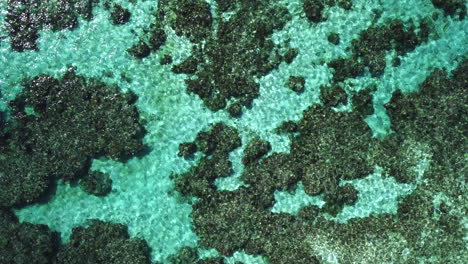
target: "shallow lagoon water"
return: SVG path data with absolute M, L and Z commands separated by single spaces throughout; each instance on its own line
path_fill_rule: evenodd
M 164 54 L 173 56 L 175 65 L 191 55 L 191 43 L 177 35 L 168 28 L 168 40 L 161 50 L 142 60 L 134 59 L 125 52 L 136 40 L 132 30 L 138 32 L 154 18 L 152 14 L 157 7 L 154 0 L 116 1 L 133 13 L 130 22 L 119 26 L 113 26 L 108 18 L 109 13 L 101 5 L 94 9 L 94 20 L 88 21 L 80 20 L 77 29 L 57 32 L 46 30 L 40 32 L 39 51 L 14 52 L 10 49 L 5 29 L 0 28 L 0 89 L 1 93 L 0 110 L 6 109 L 8 100 L 12 100 L 21 89 L 20 79 L 48 73 L 59 78 L 69 65 L 76 66 L 78 74 L 99 79 L 109 84 L 116 84 L 124 91 L 130 90 L 138 95 L 137 105 L 148 132 L 143 141 L 152 149 L 150 153 L 140 158 L 134 158 L 124 163 L 102 159 L 94 160 L 92 169 L 109 173 L 113 181 L 113 191 L 103 199 L 89 195 L 76 187 L 59 184 L 55 193 L 47 203 L 28 206 L 15 211 L 21 221 L 44 224 L 61 233 L 63 241 L 67 240 L 73 227 L 85 224 L 87 219 L 93 218 L 127 224 L 131 236 L 144 238 L 151 248 L 153 261 L 164 261 L 183 246 L 196 246 L 198 238 L 191 230 L 190 205 L 173 194 L 173 183 L 169 177 L 171 173 L 178 173 L 188 170 L 199 159 L 187 160 L 177 157 L 179 143 L 193 141 L 198 131 L 206 129 L 213 123 L 221 121 L 238 129 L 244 143 L 257 135 L 271 143 L 273 152 L 289 152 L 289 138 L 272 132 L 284 120 L 300 120 L 305 109 L 312 104 L 319 103 L 320 86 L 329 83 L 332 77 L 332 70 L 319 62 L 348 55 L 346 49 L 361 31 L 371 26 L 374 8 L 384 10 L 378 23 L 382 23 L 388 18 L 399 18 L 405 21 L 413 20 L 416 24 L 429 13 L 438 12 L 428 1 L 354 1 L 353 11 L 345 11 L 336 7 L 328 9 L 328 21 L 312 26 L 301 14 L 301 0 L 279 1 L 288 8 L 293 17 L 282 30 L 274 33 L 273 40 L 282 44 L 287 38 L 290 46 L 299 49 L 298 57 L 290 64 L 282 64 L 268 75 L 257 80 L 260 85 L 260 96 L 253 101 L 253 106 L 238 119 L 231 118 L 225 111 L 213 112 L 207 109 L 197 95 L 186 93 L 184 81 L 185 76 L 172 73 L 170 67 L 158 64 Z M 383 106 L 397 88 L 406 92 L 415 91 L 435 67 L 454 69 L 462 56 L 467 54 L 468 40 L 468 22 L 441 16 L 436 23 L 438 38 L 422 44 L 401 59 L 401 67 L 387 67 L 382 77 L 374 78 L 367 74 L 362 77 L 350 80 L 345 84 L 357 91 L 373 83 L 378 87 L 374 100 L 375 114 L 366 119 L 376 138 L 390 133 L 390 121 Z M 347 207 L 333 220 L 343 222 L 349 219 L 384 213 L 396 213 L 398 198 L 409 194 L 417 186 L 397 183 L 392 177 L 381 178 L 377 167 L 374 174 L 352 183 L 359 192 L 357 204 Z M 323 205 L 321 197 L 306 196 L 300 183 L 294 193 L 277 192 L 273 212 L 297 213 L 300 207 L 310 204 Z M 244 183 L 239 179 L 243 169 L 240 156 L 245 145 L 229 155 L 235 171 L 232 177 L 217 180 L 218 189 L 233 190 Z M 290 74 L 305 75 L 306 87 L 303 93 L 297 94 L 284 87 Z M 240 252 L 228 259 L 228 264 L 240 259 L 246 263 L 263 263 L 262 257 L 248 256 Z M 329 32 L 338 32 L 342 39 L 339 45 L 333 46 L 325 40 Z M 422 181 L 427 162 L 423 152 L 419 169 Z M 5 16 L 6 2 L 0 4 L 1 20 Z M 346 111 L 351 108 L 344 105 L 340 111 Z M 207 255 L 216 254 L 206 250 Z M 335 262 L 331 257 L 329 263 Z

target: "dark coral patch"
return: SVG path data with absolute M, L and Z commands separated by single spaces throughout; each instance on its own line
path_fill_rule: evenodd
M 328 63 L 328 66 L 334 69 L 333 80 L 335 82 L 341 82 L 349 78 L 351 78 L 363 75 L 365 71 L 364 67 L 365 67 L 363 63 L 360 61 L 354 58 L 338 58 Z
M 309 22 L 314 23 L 322 22 L 322 21 L 326 20 L 323 13 L 325 6 L 323 2 L 324 1 L 316 0 L 304 0 L 303 2 L 303 6 L 304 12 Z
M 178 156 L 181 157 L 188 158 L 193 157 L 193 156 L 197 151 L 197 146 L 195 143 L 191 142 L 186 142 L 179 144 L 179 149 Z
M 57 256 L 57 264 L 64 264 L 99 263 L 107 264 L 126 263 L 143 264 L 147 264 L 151 263 L 150 258 L 150 249 L 145 241 L 138 238 L 130 238 L 126 226 L 97 220 L 91 220 L 88 227 L 80 227 L 74 228 L 71 236 L 68 242 L 61 249 Z
M 284 55 L 284 59 L 287 64 L 291 64 L 296 57 L 298 56 L 299 52 L 300 51 L 296 48 L 289 48 Z
M 419 93 L 402 94 L 400 90 L 394 92 L 393 97 L 386 107 L 392 121 L 392 129 L 398 133 L 406 135 L 410 138 L 415 139 L 430 146 L 433 154 L 432 168 L 428 175 L 448 184 L 452 178 L 445 175 L 461 175 L 466 169 L 466 165 L 463 159 L 465 155 L 467 143 L 468 119 L 468 111 L 466 104 L 468 97 L 466 90 L 468 86 L 468 61 L 464 60 L 451 74 L 451 78 L 445 70 L 435 69 L 421 85 Z
M 338 58 L 328 63 L 328 65 L 335 70 L 333 78 L 334 82 L 341 82 L 349 78 L 353 78 L 364 75 L 366 66 L 373 77 L 378 77 L 382 75 L 386 67 L 386 56 L 388 51 L 394 50 L 397 56 L 403 56 L 409 52 L 413 51 L 420 44 L 427 41 L 430 33 L 430 28 L 429 24 L 423 21 L 420 26 L 418 35 L 416 32 L 416 27 L 412 24 L 405 26 L 403 22 L 399 20 L 389 21 L 381 26 L 373 26 L 360 33 L 359 38 L 352 41 L 352 47 L 353 55 L 347 58 Z
M 167 35 L 162 27 L 161 23 L 151 23 L 148 27 L 143 29 L 143 32 L 141 36 L 138 36 L 138 41 L 130 48 L 126 50 L 130 55 L 139 59 L 145 58 L 151 54 L 151 52 L 157 52 L 163 44 L 164 45 L 167 39 Z M 172 59 L 165 58 L 166 61 L 172 61 Z
M 302 76 L 290 76 L 287 83 L 288 87 L 293 91 L 297 93 L 302 93 L 305 87 L 305 78 Z
M 353 186 L 349 184 L 345 184 L 344 186 L 339 186 L 334 194 L 325 196 L 325 200 L 326 204 L 322 209 L 321 207 L 321 212 L 325 212 L 333 216 L 335 216 L 342 210 L 345 205 L 353 205 L 356 201 L 358 197 L 358 192 Z
M 443 10 L 445 15 L 454 16 L 458 15 L 462 21 L 465 17 L 467 13 L 466 6 L 466 1 L 464 0 L 431 0 L 432 4 L 437 8 Z
M 283 121 L 275 130 L 275 132 L 279 134 L 286 133 L 293 133 L 298 132 L 298 127 L 297 123 L 296 123 L 292 121 Z
M 127 51 L 130 55 L 139 59 L 142 59 L 148 57 L 151 53 L 151 48 L 143 41 L 139 41 L 139 42 L 135 44 L 130 48 Z
M 173 67 L 173 72 L 190 74 L 196 77 L 186 80 L 187 90 L 198 95 L 209 109 L 216 111 L 226 108 L 228 100 L 232 99 L 247 107 L 259 94 L 259 85 L 254 81 L 256 77 L 263 76 L 280 64 L 281 58 L 278 49 L 269 37 L 274 31 L 282 28 L 290 16 L 286 8 L 266 3 L 257 3 L 253 5 L 245 4 L 238 6 L 236 13 L 231 16 L 229 20 L 217 19 L 218 28 L 216 33 L 211 33 L 213 29 L 208 23 L 203 23 L 203 29 L 210 30 L 210 34 L 198 34 L 199 29 L 192 29 L 193 24 L 183 24 L 177 23 L 177 19 L 166 21 L 174 28 L 181 28 L 179 32 L 190 32 L 189 39 L 196 44 L 190 57 L 185 61 Z
M 244 156 L 241 162 L 245 165 L 257 160 L 268 153 L 271 149 L 271 145 L 268 141 L 262 140 L 259 138 L 255 138 L 247 145 L 244 151 Z
M 121 5 L 115 4 L 117 5 L 114 5 L 111 15 L 111 19 L 113 24 L 118 25 L 124 24 L 128 22 L 130 20 L 131 14 L 128 9 L 123 8 Z
M 57 233 L 52 231 L 45 225 L 36 225 L 25 222 L 19 223 L 13 212 L 4 209 L 0 209 L 0 263 L 20 263 L 43 264 L 47 264 L 51 263 L 55 256 L 58 246 L 59 237 Z
M 327 40 L 334 45 L 338 45 L 340 43 L 340 39 L 339 34 L 335 33 L 332 33 L 327 36 Z
M 365 177 L 373 170 L 371 162 L 368 158 L 367 154 L 372 143 L 371 139 L 372 135 L 368 126 L 363 121 L 358 114 L 354 113 L 334 112 L 330 109 L 326 109 L 316 106 L 312 106 L 304 112 L 304 117 L 299 124 L 299 131 L 301 134 L 294 139 L 291 145 L 291 153 L 292 157 L 297 163 L 296 167 L 301 168 L 302 179 L 306 193 L 312 195 L 323 192 L 328 193 L 335 193 L 339 179 L 352 179 Z
M 235 102 L 230 105 L 227 110 L 231 117 L 240 117 L 242 114 L 242 104 L 239 102 Z
M 182 247 L 177 253 L 178 254 L 171 255 L 169 258 L 170 264 L 174 264 L 197 263 L 199 259 L 199 255 L 198 250 L 197 248 L 186 247 Z
M 90 171 L 87 175 L 82 178 L 79 183 L 80 187 L 85 191 L 90 194 L 98 196 L 104 196 L 111 192 L 112 188 L 112 181 L 109 174 L 104 173 L 96 171 Z
M 51 1 L 29 0 L 8 0 L 7 14 L 5 20 L 5 26 L 9 32 L 11 45 L 12 49 L 16 51 L 33 50 L 37 49 L 37 44 L 36 42 L 39 37 L 38 31 L 42 29 L 50 28 L 54 31 L 66 29 L 73 29 L 77 24 L 79 15 L 87 20 L 92 19 L 92 9 L 95 4 L 96 0 L 65 0 Z
M 339 85 L 334 85 L 331 87 L 321 87 L 321 92 L 320 99 L 325 107 L 336 107 L 340 105 L 341 104 L 346 104 L 348 100 L 348 96 L 345 90 Z
M 184 264 L 188 263 L 195 264 L 225 264 L 226 262 L 223 257 L 213 257 L 201 259 L 197 248 L 183 247 L 176 253 L 178 254 L 171 255 L 169 258 L 169 262 L 172 264 Z M 236 262 L 236 264 L 239 264 L 239 262 Z
M 241 145 L 241 139 L 238 134 L 237 130 L 222 123 L 215 123 L 209 131 L 205 132 L 206 131 L 199 132 L 195 140 L 195 144 L 197 145 L 197 150 L 207 155 L 210 155 L 218 153 L 228 153 L 232 151 Z
M 211 33 L 213 20 L 209 4 L 205 1 L 201 0 L 181 0 L 179 1 L 163 0 L 158 2 L 158 17 L 173 28 L 177 35 L 186 37 L 193 42 L 198 42 L 208 37 Z
M 373 95 L 377 88 L 375 85 L 370 85 L 370 86 L 357 92 L 353 92 L 352 95 L 352 103 L 354 111 L 355 111 L 360 114 L 363 118 L 370 115 L 374 112 L 373 103 Z
M 206 155 L 200 159 L 197 165 L 193 167 L 188 171 L 184 173 L 170 175 L 175 184 L 175 189 L 184 196 L 189 196 L 204 197 L 216 191 L 216 187 L 213 182 L 218 178 L 228 177 L 233 171 L 231 162 L 228 157 L 229 153 L 241 145 L 241 140 L 235 129 L 218 122 L 208 131 L 199 132 L 194 142 L 183 143 L 179 147 L 184 153 L 188 151 L 193 154 L 198 151 L 202 152 Z
M 283 126 L 289 131 L 299 133 L 291 137 L 292 141 L 290 153 L 274 153 L 263 159 L 249 159 L 241 178 L 247 185 L 233 191 L 216 191 L 211 186 L 210 191 L 198 193 L 199 200 L 193 206 L 194 231 L 200 236 L 200 247 L 213 247 L 228 257 L 240 249 L 250 254 L 263 255 L 271 263 L 319 263 L 319 259 L 311 249 L 316 241 L 325 241 L 348 253 L 342 259 L 352 261 L 367 258 L 368 243 L 372 240 L 373 252 L 382 259 L 388 255 L 388 251 L 410 249 L 408 260 L 431 257 L 438 260 L 450 259 L 455 261 L 459 253 L 465 251 L 461 221 L 463 213 L 456 210 L 457 206 L 465 203 L 462 188 L 456 187 L 465 181 L 463 177 L 466 166 L 463 160 L 466 143 L 466 118 L 465 95 L 467 64 L 465 60 L 449 77 L 443 70 L 435 70 L 421 86 L 420 93 L 406 94 L 396 93 L 387 107 L 392 119 L 393 128 L 397 132 L 380 141 L 372 138 L 369 129 L 362 119 L 372 110 L 372 97 L 375 87 L 371 86 L 358 92 L 350 92 L 354 112 L 334 112 L 328 106 L 337 105 L 330 99 L 325 99 L 327 106 L 312 106 L 304 112 L 303 118 L 299 123 L 289 122 Z M 414 169 L 421 157 L 412 155 L 418 146 L 434 154 L 430 170 L 425 173 L 425 185 L 417 187 L 413 193 L 400 201 L 398 215 L 385 215 L 351 219 L 345 224 L 328 220 L 323 214 L 338 215 L 344 206 L 354 204 L 359 196 L 353 185 L 341 185 L 342 180 L 361 178 L 372 172 L 374 165 L 384 166 L 384 178 L 388 175 L 394 176 L 400 181 L 415 183 Z M 289 190 L 301 180 L 308 194 L 323 194 L 326 202 L 325 207 L 310 206 L 302 209 L 297 216 L 273 213 L 269 210 L 274 202 L 274 191 L 279 190 Z M 442 192 L 457 204 L 442 203 L 438 205 L 434 204 L 434 195 Z M 205 169 L 205 160 L 196 165 Z M 244 157 L 251 157 L 248 150 Z
M 50 76 L 42 75 L 36 77 L 30 81 L 25 82 L 23 92 L 11 103 L 12 111 L 12 124 L 14 128 L 7 132 L 0 148 L 4 156 L 0 161 L 1 167 L 5 169 L 0 174 L 0 179 L 2 188 L 0 200 L 2 206 L 20 205 L 34 201 L 47 190 L 51 182 L 57 179 L 63 179 L 67 181 L 75 181 L 87 174 L 92 158 L 103 156 L 116 159 L 129 157 L 143 150 L 143 146 L 141 140 L 144 130 L 139 121 L 138 111 L 135 106 L 136 96 L 130 93 L 121 94 L 117 88 L 109 86 L 94 80 L 87 80 L 75 74 L 74 70 L 70 69 L 61 79 L 56 79 Z M 34 113 L 28 115 L 28 109 L 32 109 Z
M 324 110 L 319 107 L 311 107 L 304 115 L 304 119 L 297 124 L 285 125 L 289 130 L 301 133 L 293 137 L 290 154 L 276 153 L 260 160 L 270 149 L 268 142 L 256 139 L 247 145 L 242 162 L 247 165 L 242 175 L 242 180 L 250 187 L 241 187 L 234 191 L 217 191 L 212 183 L 218 177 L 224 177 L 231 169 L 222 169 L 220 173 L 213 173 L 219 168 L 228 168 L 222 160 L 216 161 L 217 149 L 222 149 L 224 153 L 232 151 L 233 147 L 217 147 L 213 140 L 231 146 L 230 141 L 219 137 L 208 136 L 210 132 L 198 133 L 198 145 L 207 150 L 213 149 L 205 153 L 213 153 L 211 159 L 204 158 L 186 174 L 174 175 L 177 190 L 185 195 L 194 195 L 201 199 L 195 203 L 192 215 L 194 222 L 194 229 L 201 239 L 200 246 L 217 248 L 223 255 L 231 256 L 237 250 L 244 250 L 248 253 L 264 255 L 271 263 L 319 263 L 317 258 L 309 249 L 306 241 L 307 233 L 312 231 L 311 221 L 305 216 L 296 220 L 293 216 L 285 214 L 274 214 L 269 210 L 273 204 L 275 190 L 290 190 L 302 179 L 309 194 L 326 193 L 329 201 L 328 213 L 337 214 L 345 204 L 352 204 L 356 199 L 356 194 L 351 187 L 338 187 L 339 180 L 366 176 L 372 169 L 370 162 L 365 156 L 370 145 L 371 137 L 370 131 L 358 114 L 346 113 L 336 113 L 330 110 Z M 289 254 L 292 250 L 296 254 Z

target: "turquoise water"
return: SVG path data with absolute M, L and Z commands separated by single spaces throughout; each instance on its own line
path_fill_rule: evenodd
M 169 65 L 160 65 L 159 60 L 165 55 L 172 55 L 175 65 L 191 55 L 191 43 L 167 27 L 168 39 L 159 51 L 141 60 L 130 57 L 125 51 L 136 42 L 134 31 L 138 32 L 154 18 L 153 14 L 157 8 L 156 0 L 125 1 L 119 0 L 120 4 L 132 13 L 131 22 L 118 26 L 112 25 L 108 17 L 109 12 L 100 5 L 93 9 L 94 18 L 90 21 L 80 20 L 77 29 L 54 32 L 47 30 L 40 31 L 39 51 L 14 52 L 10 48 L 5 29 L 0 27 L 0 89 L 2 93 L 0 110 L 6 109 L 8 101 L 13 99 L 21 90 L 20 82 L 22 78 L 45 74 L 61 77 L 68 65 L 76 66 L 78 75 L 97 78 L 109 84 L 116 84 L 124 91 L 132 91 L 139 96 L 137 106 L 147 131 L 144 141 L 153 151 L 140 158 L 133 158 L 124 163 L 105 159 L 95 159 L 91 169 L 109 173 L 113 181 L 112 193 L 104 197 L 95 197 L 67 184 L 59 184 L 56 192 L 47 203 L 30 205 L 14 211 L 21 221 L 47 225 L 53 230 L 59 231 L 65 243 L 74 227 L 85 224 L 87 219 L 93 218 L 127 224 L 131 236 L 145 239 L 151 248 L 153 261 L 166 261 L 168 256 L 175 253 L 183 246 L 197 246 L 198 237 L 191 229 L 191 205 L 172 193 L 173 183 L 168 175 L 186 171 L 198 161 L 199 154 L 192 161 L 177 157 L 178 145 L 183 142 L 193 141 L 199 131 L 208 129 L 210 124 L 221 121 L 237 129 L 244 143 L 258 135 L 271 143 L 273 152 L 289 152 L 290 139 L 285 135 L 276 135 L 273 130 L 285 120 L 301 120 L 303 111 L 312 104 L 319 103 L 320 86 L 329 83 L 333 77 L 331 69 L 319 63 L 348 55 L 352 39 L 372 24 L 373 10 L 377 8 L 383 11 L 377 25 L 387 19 L 398 18 L 405 22 L 412 20 L 416 24 L 432 12 L 440 13 L 429 1 L 419 0 L 366 1 L 356 0 L 350 12 L 334 6 L 327 10 L 328 20 L 312 26 L 301 13 L 301 0 L 283 0 L 278 2 L 287 7 L 293 17 L 283 29 L 273 34 L 273 41 L 279 44 L 288 39 L 290 47 L 300 49 L 297 58 L 290 64 L 283 63 L 269 74 L 257 80 L 260 85 L 260 96 L 254 100 L 252 108 L 244 112 L 241 118 L 234 119 L 225 111 L 213 112 L 207 109 L 197 95 L 186 93 L 184 80 L 186 76 L 172 73 Z M 438 38 L 429 40 L 401 58 L 401 66 L 387 68 L 381 77 L 375 78 L 368 74 L 345 82 L 349 89 L 358 91 L 372 83 L 378 87 L 373 99 L 375 114 L 365 118 L 375 137 L 383 137 L 390 133 L 390 122 L 383 105 L 389 101 L 394 90 L 415 91 L 435 67 L 453 70 L 458 64 L 460 57 L 467 54 L 468 40 L 468 20 L 459 21 L 441 15 L 434 30 Z M 382 177 L 378 167 L 366 178 L 349 182 L 359 191 L 358 201 L 352 206 L 346 206 L 332 221 L 345 222 L 349 219 L 381 214 L 396 214 L 399 199 L 409 194 L 424 181 L 424 173 L 429 163 L 429 155 L 421 150 L 414 150 L 420 160 L 416 169 L 420 178 L 413 184 L 398 183 L 391 177 Z M 294 192 L 276 191 L 273 212 L 297 213 L 301 207 L 312 204 L 322 206 L 324 202 L 320 196 L 307 196 L 300 182 Z M 241 161 L 244 145 L 229 155 L 235 173 L 230 177 L 216 181 L 219 190 L 234 190 L 243 184 L 240 178 L 244 167 Z M 284 87 L 290 74 L 306 76 L 306 87 L 303 93 L 297 94 Z M 231 263 L 240 260 L 246 263 L 267 263 L 261 256 L 249 256 L 241 251 L 226 259 Z M 327 42 L 326 36 L 332 32 L 340 33 L 340 44 L 335 46 Z M 0 4 L 0 24 L 6 13 L 6 4 L 3 0 Z M 349 111 L 352 106 L 346 105 L 336 110 Z M 207 250 L 202 253 L 208 255 L 217 254 L 214 250 Z M 324 263 L 338 263 L 332 256 Z M 131 81 L 122 77 L 123 72 Z

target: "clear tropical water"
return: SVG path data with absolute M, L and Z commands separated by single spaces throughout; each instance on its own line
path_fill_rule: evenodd
M 197 246 L 198 237 L 191 229 L 191 205 L 174 194 L 170 174 L 187 171 L 201 157 L 197 154 L 194 160 L 186 160 L 177 156 L 179 143 L 194 140 L 198 132 L 219 121 L 238 129 L 243 142 L 247 142 L 257 135 L 271 143 L 273 152 L 289 152 L 290 139 L 286 136 L 274 134 L 274 129 L 285 120 L 300 120 L 305 109 L 312 104 L 319 102 L 320 86 L 329 83 L 333 75 L 332 70 L 319 62 L 349 55 L 351 42 L 362 31 L 370 26 L 374 16 L 372 10 L 382 9 L 381 24 L 387 19 L 398 18 L 405 22 L 412 20 L 416 25 L 430 13 L 441 13 L 427 0 L 353 1 L 353 9 L 348 11 L 336 7 L 328 9 L 328 20 L 312 26 L 302 14 L 301 0 L 280 0 L 280 4 L 285 5 L 293 16 L 283 29 L 273 34 L 273 42 L 282 43 L 288 38 L 290 46 L 299 49 L 298 55 L 291 64 L 282 63 L 279 67 L 260 79 L 260 96 L 253 101 L 253 106 L 237 119 L 231 118 L 226 111 L 213 112 L 207 109 L 197 95 L 186 92 L 185 75 L 174 74 L 169 66 L 158 63 L 164 55 L 172 55 L 175 65 L 191 55 L 191 43 L 167 29 L 168 39 L 159 51 L 141 60 L 133 58 L 124 52 L 136 42 L 134 31 L 138 32 L 154 18 L 153 14 L 157 8 L 157 0 L 141 0 L 135 1 L 117 0 L 133 14 L 129 23 L 115 27 L 108 18 L 109 12 L 99 5 L 93 10 L 94 18 L 90 21 L 80 20 L 77 29 L 54 32 L 45 29 L 40 32 L 39 51 L 12 52 L 4 27 L 0 29 L 0 110 L 5 110 L 21 89 L 20 80 L 45 73 L 60 78 L 69 64 L 75 66 L 79 75 L 97 78 L 109 84 L 116 84 L 124 91 L 132 91 L 138 95 L 137 107 L 148 131 L 143 142 L 153 150 L 145 156 L 131 159 L 125 163 L 104 159 L 95 159 L 91 169 L 109 173 L 113 181 L 113 191 L 105 197 L 96 197 L 68 184 L 59 184 L 56 192 L 47 203 L 35 204 L 14 210 L 21 221 L 47 225 L 53 230 L 60 231 L 63 242 L 67 241 L 73 227 L 84 225 L 87 219 L 94 218 L 128 225 L 130 236 L 144 238 L 151 248 L 153 261 L 166 261 L 168 256 L 175 253 L 183 246 Z M 387 68 L 381 77 L 375 78 L 367 74 L 348 83 L 352 89 L 359 90 L 371 83 L 378 85 L 373 101 L 375 113 L 366 119 L 375 137 L 383 137 L 390 132 L 390 121 L 383 105 L 389 101 L 394 90 L 399 89 L 405 92 L 415 91 L 435 68 L 454 69 L 468 50 L 468 20 L 456 20 L 448 16 L 441 16 L 437 21 L 435 30 L 439 37 L 422 44 L 401 58 L 401 67 Z M 353 206 L 347 206 L 331 221 L 346 222 L 350 219 L 382 214 L 396 214 L 399 199 L 409 194 L 424 181 L 424 172 L 430 163 L 424 153 L 420 153 L 420 162 L 415 169 L 419 171 L 419 180 L 413 184 L 398 183 L 391 177 L 381 177 L 378 166 L 367 178 L 350 181 L 359 192 L 359 198 Z M 273 212 L 297 213 L 301 207 L 310 204 L 323 205 L 322 196 L 308 196 L 300 183 L 294 193 L 276 191 Z M 241 161 L 244 145 L 230 154 L 234 170 L 232 177 L 216 180 L 219 190 L 234 190 L 243 184 L 239 178 L 243 170 Z M 305 76 L 306 86 L 303 93 L 297 94 L 284 87 L 290 74 Z M 229 264 L 239 260 L 245 263 L 267 263 L 261 256 L 249 256 L 240 251 L 227 259 Z M 335 46 L 328 43 L 326 35 L 334 31 L 340 35 L 340 44 Z M 6 14 L 7 2 L 0 1 L 0 25 Z M 335 263 L 334 257 L 330 256 L 324 263 Z M 217 254 L 215 250 L 205 250 L 203 254 Z M 343 106 L 339 111 L 346 111 L 351 106 Z M 217 15 L 213 7 L 213 17 Z

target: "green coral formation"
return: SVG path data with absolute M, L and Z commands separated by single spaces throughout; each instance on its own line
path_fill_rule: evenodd
M 19 206 L 33 202 L 43 195 L 55 180 L 75 181 L 87 174 L 91 163 L 91 159 L 103 156 L 115 159 L 124 159 L 143 151 L 142 137 L 145 132 L 139 121 L 139 114 L 134 104 L 137 98 L 131 93 L 121 94 L 117 87 L 111 87 L 92 79 L 88 80 L 77 75 L 71 67 L 60 80 L 47 75 L 40 75 L 24 83 L 24 89 L 15 100 L 10 103 L 12 119 L 10 123 L 10 129 L 2 137 L 0 141 L 1 158 L 0 165 L 3 169 L 0 175 L 1 188 L 0 197 L 0 207 Z M 28 114 L 28 109 L 33 109 L 34 113 Z

